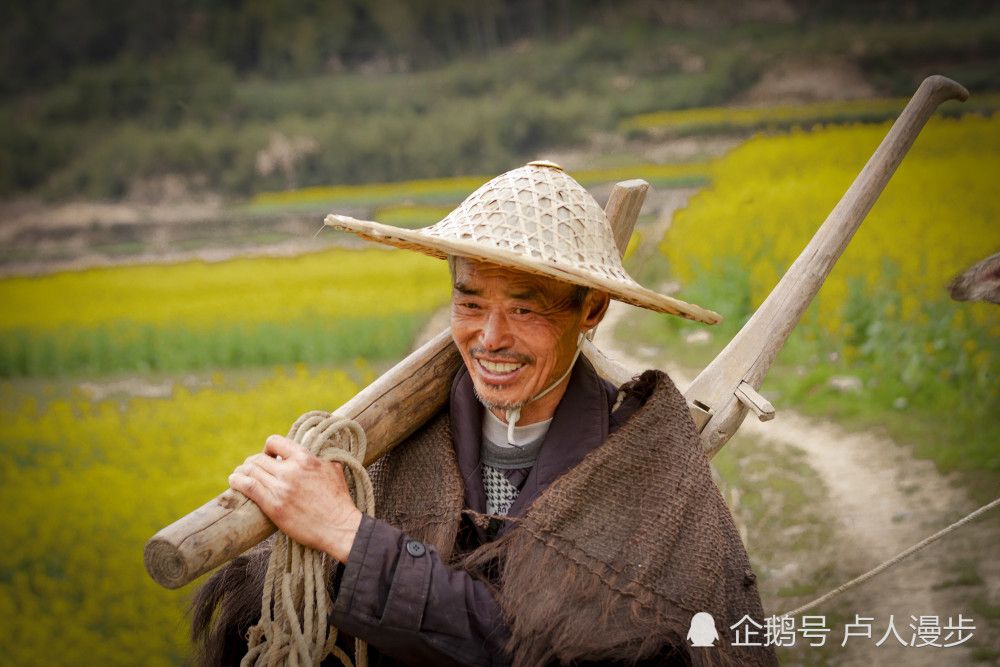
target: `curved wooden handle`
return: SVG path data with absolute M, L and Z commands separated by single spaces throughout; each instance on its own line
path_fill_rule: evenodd
M 936 75 L 925 79 L 877 149 L 842 198 L 800 255 L 747 323 L 726 347 L 693 382 L 685 393 L 688 402 L 704 406 L 711 411 L 702 415 L 702 439 L 710 456 L 715 455 L 736 431 L 747 414 L 746 400 L 741 400 L 736 390 L 742 386 L 744 394 L 758 390 L 781 348 L 925 124 L 942 102 L 952 99 L 965 101 L 969 95 L 965 87 L 945 77 Z

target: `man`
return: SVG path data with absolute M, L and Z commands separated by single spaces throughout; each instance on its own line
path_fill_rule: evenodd
M 451 332 L 465 364 L 453 380 L 449 406 L 372 469 L 378 519 L 362 515 L 349 496 L 340 465 L 320 461 L 293 442 L 275 435 L 229 478 L 231 486 L 251 497 L 287 536 L 344 564 L 335 574 L 332 625 L 374 647 L 380 656 L 407 664 L 774 664 L 772 649 L 733 647 L 729 628 L 747 615 L 763 624 L 763 613 L 748 560 L 726 507 L 711 479 L 706 458 L 683 399 L 663 372 L 650 371 L 619 389 L 599 376 L 580 352 L 584 338 L 601 321 L 611 298 L 707 322 L 719 321 L 716 313 L 643 289 L 623 271 L 604 211 L 580 185 L 552 163 L 532 163 L 488 182 L 439 224 L 416 232 L 331 215 L 327 222 L 370 239 L 448 258 L 452 274 Z M 217 604 L 222 614 L 207 641 L 216 661 L 232 660 L 244 631 L 259 613 L 260 573 L 247 558 L 217 573 L 201 593 L 196 632 L 205 632 Z M 720 624 L 719 646 L 694 647 L 685 639 L 693 616 L 707 612 Z

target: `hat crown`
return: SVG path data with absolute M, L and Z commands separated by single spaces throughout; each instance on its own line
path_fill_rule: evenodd
M 435 257 L 462 256 L 551 277 L 571 283 L 607 292 L 612 298 L 661 313 L 669 313 L 708 323 L 721 322 L 721 315 L 664 294 L 658 294 L 639 285 L 625 271 L 605 212 L 585 189 L 556 165 L 549 163 L 530 163 L 491 180 L 472 194 L 456 209 L 437 224 L 416 231 L 334 214 L 327 215 L 326 224 L 336 229 L 352 232 L 367 240 L 416 251 Z
M 623 267 L 606 214 L 589 192 L 556 165 L 529 164 L 496 177 L 471 194 L 463 203 L 440 222 L 422 231 L 429 236 L 460 241 L 493 248 L 532 260 L 594 273 L 611 279 L 631 281 Z

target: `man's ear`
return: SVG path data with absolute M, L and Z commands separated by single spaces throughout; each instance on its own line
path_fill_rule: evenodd
M 601 322 L 605 315 L 609 306 L 610 300 L 609 293 L 597 290 L 591 290 L 588 294 L 583 306 L 584 317 L 581 323 L 582 330 L 587 331 L 595 327 Z

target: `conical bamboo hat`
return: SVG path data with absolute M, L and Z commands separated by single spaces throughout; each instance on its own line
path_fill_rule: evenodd
M 658 312 L 667 313 L 710 324 L 717 324 L 723 318 L 717 313 L 642 287 L 623 268 L 606 214 L 589 192 L 557 165 L 545 162 L 534 162 L 496 177 L 471 194 L 460 206 L 438 223 L 421 229 L 411 230 L 334 214 L 327 215 L 324 223 L 336 229 L 351 232 L 367 240 L 416 251 L 438 258 L 455 255 L 507 266 L 608 292 L 612 298 Z

